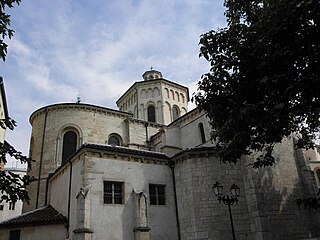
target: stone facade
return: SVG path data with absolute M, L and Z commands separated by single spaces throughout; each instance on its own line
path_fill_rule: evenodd
M 125 111 L 133 114 L 135 118 L 148 121 L 148 109 L 151 105 L 155 110 L 155 122 L 166 125 L 170 123 L 174 120 L 183 115 L 188 111 L 188 105 L 189 97 L 188 88 L 162 78 L 161 72 L 153 70 L 149 70 L 143 74 L 144 81 L 136 82 L 121 96 L 117 102 L 117 105 L 121 111 Z
M 187 88 L 162 78 L 162 73 L 151 69 L 143 75 L 143 81 L 134 83 L 117 101 L 120 111 L 86 104 L 58 104 L 47 106 L 36 111 L 29 117 L 32 128 L 30 151 L 31 156 L 36 162 L 29 174 L 39 179 L 28 188 L 32 199 L 30 206 L 24 206 L 24 212 L 49 204 L 66 217 L 68 223 L 56 231 L 61 236 L 67 232 L 68 239 L 85 240 L 98 240 L 102 239 L 125 240 L 224 240 L 232 239 L 228 207 L 218 201 L 212 190 L 213 185 L 218 181 L 227 189 L 234 183 L 240 187 L 239 202 L 231 207 L 235 231 L 238 240 L 316 239 L 320 237 L 319 226 L 320 220 L 318 211 L 299 210 L 295 202 L 296 198 L 305 198 L 315 196 L 317 190 L 307 154 L 294 148 L 295 137 L 286 139 L 275 147 L 274 155 L 277 161 L 276 165 L 267 169 L 254 170 L 249 164 L 255 156 L 245 157 L 236 165 L 222 164 L 217 157 L 215 143 L 210 140 L 211 127 L 205 113 L 198 109 L 187 112 L 188 92 Z M 74 132 L 76 141 L 73 154 L 64 159 L 65 137 L 68 131 Z M 173 106 L 177 106 L 179 111 L 173 112 Z M 147 109 L 150 106 L 154 107 L 151 112 Z M 148 122 L 153 113 L 155 118 Z

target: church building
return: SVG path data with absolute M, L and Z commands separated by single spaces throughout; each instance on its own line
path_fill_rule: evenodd
M 198 108 L 188 111 L 189 93 L 188 88 L 164 78 L 161 72 L 151 69 L 142 75 L 143 79 L 134 83 L 117 101 L 118 110 L 82 103 L 61 103 L 42 107 L 31 114 L 30 121 L 32 128 L 30 143 L 30 157 L 35 160 L 28 174 L 36 179 L 28 188 L 31 199 L 30 204 L 23 204 L 23 215 L 0 222 L 0 240 L 20 240 L 37 239 L 56 240 L 61 239 L 90 240 L 230 240 L 233 235 L 230 222 L 228 207 L 218 200 L 213 191 L 213 187 L 218 181 L 224 188 L 224 195 L 230 195 L 228 189 L 235 184 L 239 187 L 240 193 L 235 204 L 231 206 L 235 237 L 239 240 L 271 240 L 320 239 L 320 211 L 299 209 L 296 203 L 296 199 L 314 197 L 317 192 L 315 177 L 310 167 L 310 160 L 303 151 L 295 148 L 295 136 L 285 139 L 275 147 L 274 155 L 276 160 L 275 166 L 259 170 L 253 169 L 251 164 L 255 156 L 244 157 L 235 165 L 221 163 L 216 153 L 215 143 L 210 140 L 211 127 L 205 113 Z

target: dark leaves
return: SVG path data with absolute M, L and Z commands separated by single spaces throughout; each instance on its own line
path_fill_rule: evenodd
M 320 80 L 320 71 L 319 67 L 320 57 L 320 1 L 302 0 L 265 1 L 259 0 L 251 1 L 225 0 L 228 28 L 213 31 L 200 35 L 200 55 L 210 62 L 210 72 L 203 75 L 198 84 L 198 93 L 193 97 L 198 106 L 206 111 L 214 131 L 212 135 L 219 145 L 219 155 L 222 161 L 233 163 L 243 155 L 247 155 L 259 151 L 264 153 L 255 160 L 254 167 L 260 167 L 271 166 L 274 162 L 272 151 L 274 144 L 293 133 L 300 133 L 301 138 L 297 142 L 297 147 L 313 147 L 312 140 L 320 129 L 320 94 L 319 90 Z
M 7 7 L 10 8 L 11 8 L 16 4 L 20 5 L 18 4 L 22 1 L 20 0 L 0 0 L 0 59 L 1 57 L 4 62 L 7 52 L 7 44 L 4 42 L 5 38 L 9 38 L 10 39 L 13 35 L 14 31 L 13 30 L 9 28 L 10 24 L 10 15 L 6 14 L 5 11 Z

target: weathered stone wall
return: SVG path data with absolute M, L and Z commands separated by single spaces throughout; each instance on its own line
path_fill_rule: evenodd
M 42 239 L 49 240 L 66 239 L 66 230 L 62 223 L 61 225 L 47 225 L 27 226 L 19 228 L 1 228 L 0 231 L 0 240 L 6 240 L 10 239 L 10 230 L 16 230 L 20 229 L 21 231 L 20 240 L 38 240 Z
M 232 210 L 236 235 L 238 239 L 248 239 L 253 240 L 250 230 L 250 225 L 246 194 L 244 193 L 243 174 L 241 164 L 236 165 L 222 164 L 214 154 L 207 150 L 201 151 L 192 151 L 176 156 L 175 160 L 176 162 L 175 171 L 178 205 L 179 218 L 181 231 L 181 239 L 186 239 L 191 240 L 195 239 L 208 240 L 228 240 L 232 239 L 230 221 L 228 207 L 222 203 L 220 205 L 212 189 L 215 182 L 218 181 L 224 186 L 224 194 L 230 194 L 229 189 L 233 183 L 237 184 L 241 190 L 239 203 L 232 206 Z
M 208 149 L 196 149 L 188 150 L 174 157 L 176 164 L 175 171 L 180 225 L 182 239 L 231 239 L 230 224 L 227 206 L 218 203 L 212 192 L 212 187 L 216 180 L 221 182 L 226 191 L 234 182 L 240 187 L 241 193 L 238 205 L 232 207 L 236 235 L 238 239 L 273 240 L 285 240 L 304 239 L 320 237 L 319 226 L 319 211 L 299 209 L 295 201 L 299 198 L 315 197 L 316 191 L 313 174 L 301 150 L 294 150 L 293 139 L 287 139 L 275 147 L 274 155 L 277 163 L 272 167 L 255 170 L 250 164 L 258 154 L 251 157 L 242 159 L 237 165 L 222 164 Z
M 116 134 L 121 137 L 125 146 L 130 143 L 134 146 L 140 146 L 147 147 L 144 122 L 140 121 L 130 121 L 129 127 L 127 119 L 132 117 L 131 115 L 112 110 L 94 106 L 82 104 L 58 104 L 36 111 L 31 117 L 32 131 L 30 151 L 32 159 L 36 161 L 32 166 L 32 170 L 28 174 L 38 178 L 40 164 L 42 164 L 41 170 L 39 202 L 38 207 L 43 206 L 46 181 L 46 178 L 50 172 L 53 172 L 61 163 L 62 140 L 64 129 L 69 128 L 76 129 L 79 135 L 78 147 L 87 142 L 102 144 L 106 143 L 110 134 Z M 38 182 L 34 182 L 29 186 L 28 190 L 32 198 L 29 206 L 25 204 L 23 212 L 36 208 L 36 199 L 38 186 Z M 154 134 L 161 125 L 153 124 L 148 127 L 149 135 Z
M 274 155 L 276 162 L 273 167 L 258 170 L 254 170 L 249 165 L 245 175 L 246 191 L 249 195 L 248 198 L 252 200 L 248 202 L 250 212 L 250 216 L 252 231 L 256 239 L 305 239 L 313 237 L 319 237 L 319 226 L 317 223 L 317 213 L 314 211 L 308 211 L 304 209 L 299 210 L 296 201 L 299 198 L 315 197 L 315 184 L 313 176 L 309 166 L 307 165 L 302 151 L 294 149 L 293 139 L 289 138 L 284 140 L 275 147 Z M 247 160 L 252 162 L 252 159 Z

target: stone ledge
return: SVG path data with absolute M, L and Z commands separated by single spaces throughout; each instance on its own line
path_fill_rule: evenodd
M 87 228 L 82 228 L 80 229 L 76 229 L 72 231 L 75 233 L 93 233 L 95 232 L 91 229 Z
M 150 228 L 148 227 L 136 227 L 136 229 L 135 227 L 133 231 L 136 232 L 138 231 L 143 232 L 149 232 L 150 230 Z

